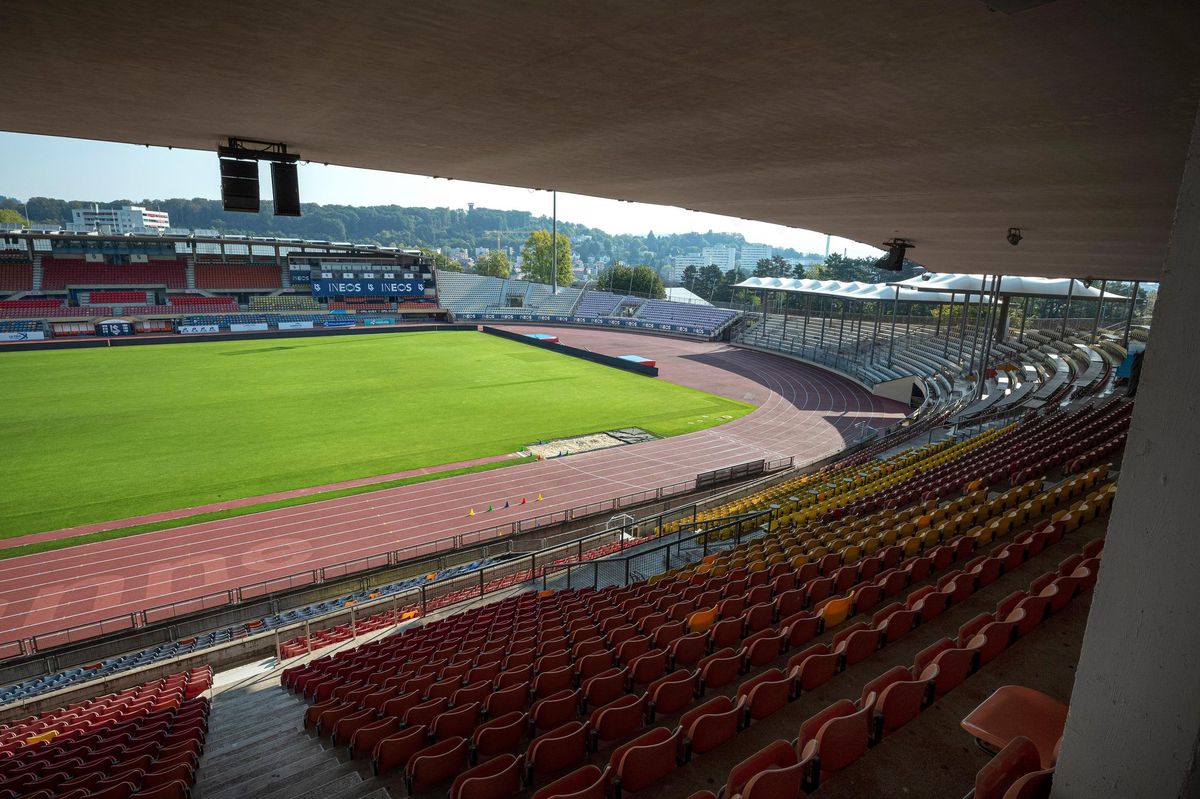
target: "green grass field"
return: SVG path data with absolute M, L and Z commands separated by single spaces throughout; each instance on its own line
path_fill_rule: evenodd
M 508 453 L 532 442 L 630 425 L 664 436 L 693 432 L 746 414 L 750 405 L 479 333 L 439 332 L 0 353 L 0 538 Z

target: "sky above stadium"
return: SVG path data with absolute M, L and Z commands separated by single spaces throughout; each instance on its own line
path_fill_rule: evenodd
M 219 181 L 215 153 L 0 132 L 0 194 L 23 200 L 33 196 L 102 201 L 121 199 L 162 199 L 175 197 L 219 199 Z M 299 170 L 302 201 L 306 202 L 362 206 L 395 204 L 405 206 L 466 208 L 468 203 L 487 208 L 519 210 L 550 216 L 552 195 L 545 191 L 343 167 L 301 163 Z M 617 233 L 639 234 L 717 231 L 741 233 L 747 241 L 793 248 L 802 252 L 825 252 L 826 236 L 818 232 L 663 206 L 618 201 L 561 192 L 558 196 L 558 218 Z M 878 252 L 874 248 L 834 236 L 829 250 L 861 256 Z M 266 186 L 269 176 L 264 163 L 261 177 Z

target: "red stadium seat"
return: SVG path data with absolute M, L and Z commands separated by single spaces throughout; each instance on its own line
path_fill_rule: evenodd
M 625 693 L 625 688 L 629 678 L 628 669 L 613 667 L 582 682 L 581 687 L 584 709 L 605 706 Z
M 513 754 L 502 754 L 486 762 L 464 771 L 454 779 L 449 792 L 449 799 L 505 799 L 519 792 L 522 779 L 522 762 Z
M 699 664 L 700 682 L 702 692 L 708 688 L 718 688 L 732 682 L 740 672 L 742 664 L 742 656 L 730 648 L 724 648 L 702 659 Z
M 519 710 L 515 710 L 496 717 L 478 726 L 473 733 L 471 740 L 472 760 L 481 757 L 485 758 L 506 752 L 515 751 L 529 728 L 528 714 Z
M 587 725 L 582 722 L 574 721 L 539 736 L 532 741 L 526 751 L 526 767 L 527 783 L 531 780 L 531 774 L 549 774 L 554 773 L 582 760 L 586 755 L 589 732 Z
M 490 719 L 515 711 L 524 710 L 528 705 L 530 693 L 530 683 L 528 681 L 514 684 L 502 689 L 495 690 L 484 702 L 484 712 Z
M 350 752 L 352 757 L 370 757 L 379 741 L 399 731 L 401 722 L 399 718 L 388 716 L 372 724 L 359 727 L 352 737 L 350 745 Z
M 793 680 L 777 668 L 772 668 L 753 678 L 742 683 L 737 690 L 737 696 L 746 698 L 748 715 L 752 719 L 762 719 L 784 707 L 791 698 Z
M 659 726 L 614 750 L 609 761 L 614 775 L 613 780 L 614 799 L 620 799 L 622 791 L 632 793 L 645 789 L 664 777 L 676 768 L 678 764 L 682 733 L 678 728 L 673 732 Z
M 606 799 L 610 777 L 607 767 L 603 772 L 595 766 L 587 765 L 543 787 L 532 795 L 532 799 Z
M 411 756 L 405 770 L 405 783 L 409 794 L 420 792 L 449 779 L 466 768 L 468 763 L 468 744 L 464 738 L 456 737 L 443 740 L 426 747 Z
M 650 699 L 650 711 L 653 719 L 653 714 L 673 714 L 690 704 L 695 695 L 697 675 L 682 669 L 666 675 L 650 684 L 647 689 L 647 693 Z
M 553 730 L 576 718 L 579 712 L 581 693 L 579 689 L 570 690 L 566 689 L 534 702 L 529 712 L 531 727 L 534 732 L 541 730 Z
M 407 727 L 380 740 L 376 745 L 372 755 L 372 770 L 377 775 L 385 774 L 397 768 L 405 768 L 411 757 L 426 746 L 428 728 L 422 725 Z
M 679 729 L 683 732 L 684 754 L 685 759 L 689 759 L 692 753 L 704 753 L 714 748 L 735 735 L 741 727 L 745 709 L 745 697 L 739 697 L 736 704 L 725 696 L 717 696 L 686 712 L 680 718 Z
M 627 694 L 608 704 L 593 711 L 589 720 L 589 725 L 591 732 L 591 746 L 594 751 L 597 742 L 617 740 L 626 737 L 641 728 L 646 718 L 649 698 L 644 694 L 639 695 Z

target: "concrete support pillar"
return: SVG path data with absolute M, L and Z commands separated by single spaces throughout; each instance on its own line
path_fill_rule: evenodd
M 1021 325 L 1019 341 L 1023 343 L 1029 313 L 1030 297 L 1026 296 L 1023 301 L 1023 305 Z
M 1195 309 L 1200 287 L 1200 117 L 1193 129 L 1150 338 L 1147 348 L 1117 496 L 1110 522 L 1099 581 L 1094 593 L 1052 794 L 1057 799 L 1090 799 L 1103 796 L 1144 797 L 1200 797 L 1200 681 L 1196 674 L 1196 653 L 1200 652 L 1200 626 L 1190 618 L 1200 599 L 1200 537 L 1197 533 L 1195 497 L 1200 496 L 1200 416 L 1194 410 L 1200 391 L 1200 370 L 1195 369 Z
M 1009 323 L 1009 313 L 1011 296 L 1004 296 L 1001 300 L 995 332 L 994 343 L 1004 343 L 1007 338 Z

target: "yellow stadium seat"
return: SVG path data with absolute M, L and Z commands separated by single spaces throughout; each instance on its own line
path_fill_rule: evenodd
M 717 614 L 715 608 L 708 608 L 693 613 L 688 616 L 687 623 L 689 631 L 693 633 L 700 632 L 705 632 L 709 630 L 717 620 Z
M 850 596 L 831 600 L 824 605 L 820 612 L 825 624 L 826 629 L 836 626 L 844 622 L 849 616 L 853 606 L 853 597 Z

